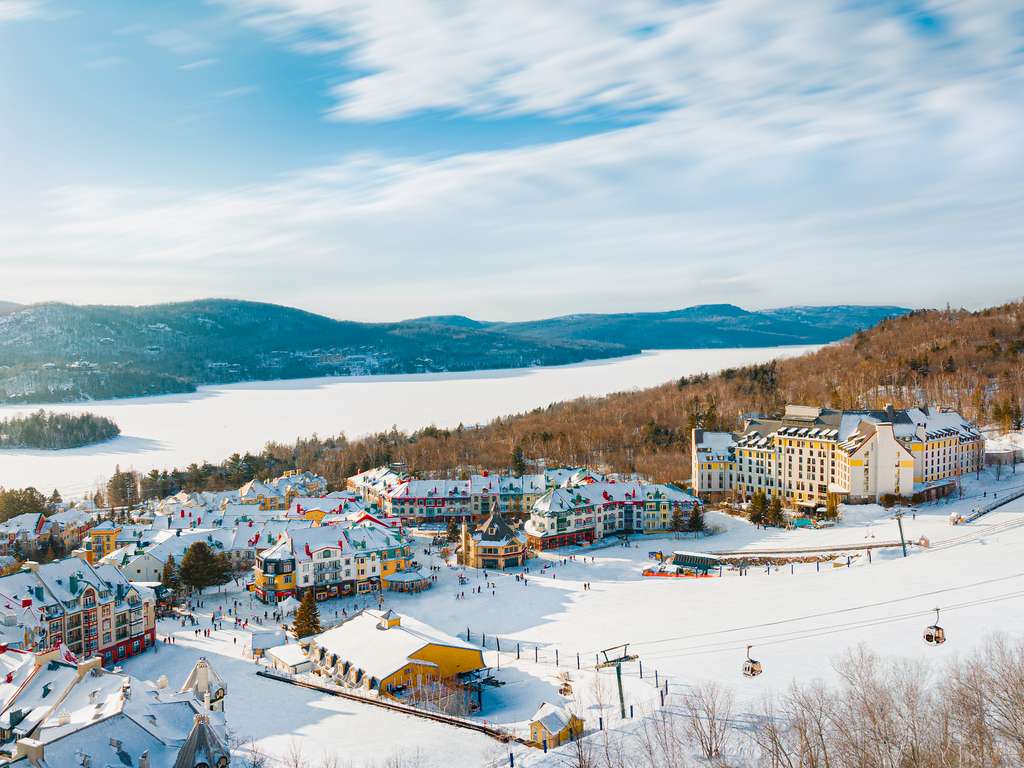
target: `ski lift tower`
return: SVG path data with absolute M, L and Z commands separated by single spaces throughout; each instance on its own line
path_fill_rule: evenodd
M 604 657 L 604 661 L 600 662 L 596 665 L 596 670 L 615 666 L 619 698 L 620 702 L 620 710 L 621 716 L 624 720 L 626 716 L 622 683 L 621 668 L 621 664 L 638 660 L 638 655 L 628 653 L 628 644 L 624 644 L 606 649 L 600 652 Z

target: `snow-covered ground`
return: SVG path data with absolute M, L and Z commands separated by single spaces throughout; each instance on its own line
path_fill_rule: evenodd
M 235 452 L 258 451 L 269 441 L 294 441 L 298 436 L 347 434 L 350 438 L 391 428 L 416 429 L 430 424 L 445 427 L 486 422 L 500 415 L 519 412 L 567 399 L 649 387 L 682 376 L 802 354 L 818 346 L 732 349 L 660 350 L 623 358 L 570 365 L 462 373 L 343 377 L 243 383 L 199 388 L 197 393 L 47 406 L 58 413 L 88 411 L 113 419 L 123 431 L 117 439 L 97 445 L 61 451 L 0 450 L 0 479 L 5 486 L 59 488 L 65 498 L 77 498 L 113 473 L 115 465 L 145 472 L 153 468 L 183 467 L 193 462 L 218 462 Z M 0 406 L 0 419 L 26 413 L 40 406 Z
M 726 532 L 706 539 L 643 538 L 625 546 L 550 554 L 531 562 L 526 584 L 509 573 L 488 574 L 494 595 L 478 571 L 466 571 L 470 585 L 458 584 L 460 569 L 443 565 L 436 588 L 420 595 L 386 595 L 386 605 L 451 633 L 487 633 L 488 659 L 506 685 L 487 691 L 481 719 L 518 729 L 543 700 L 558 702 L 559 674 L 570 674 L 575 700 L 592 728 L 600 714 L 611 727 L 622 727 L 614 702 L 612 671 L 593 672 L 594 656 L 601 649 L 627 642 L 643 663 L 644 679 L 639 678 L 639 662 L 624 666 L 627 705 L 652 706 L 659 700 L 653 674 L 676 696 L 698 680 L 713 679 L 734 686 L 741 704 L 751 705 L 767 691 L 783 689 L 791 679 L 834 679 L 833 662 L 843 650 L 861 643 L 886 655 L 940 660 L 971 649 L 988 633 L 1024 634 L 1024 499 L 1016 500 L 971 524 L 951 527 L 947 516 L 1024 487 L 1024 471 L 995 480 L 992 474 L 965 482 L 965 498 L 921 506 L 903 520 L 907 538 L 929 537 L 932 548 L 913 547 L 905 560 L 897 547 L 854 558 L 850 567 L 803 564 L 740 576 L 730 571 L 721 579 L 651 579 L 641 576 L 650 549 L 798 549 L 805 546 L 851 547 L 869 540 L 897 540 L 895 523 L 881 507 L 849 507 L 840 526 L 826 530 L 764 531 L 737 519 L 712 514 L 710 522 L 722 524 Z M 319 753 L 334 752 L 355 764 L 383 758 L 397 750 L 424 750 L 427 765 L 490 765 L 509 750 L 481 735 L 388 712 L 254 676 L 255 665 L 243 657 L 244 639 L 227 630 L 197 640 L 192 629 L 164 621 L 158 632 L 174 632 L 178 642 L 125 664 L 129 671 L 149 678 L 183 669 L 198 655 L 208 655 L 229 684 L 228 717 L 241 741 L 253 740 L 266 752 L 283 756 L 297 739 L 312 762 Z M 242 600 L 241 616 L 262 615 L 265 607 L 231 590 L 206 597 L 199 613 L 207 623 L 210 610 Z M 938 606 L 950 641 L 937 649 L 921 642 L 921 629 L 931 622 Z M 330 624 L 338 611 L 377 606 L 366 599 L 349 598 L 321 604 L 321 616 Z M 741 676 L 740 668 L 748 643 L 765 666 L 765 674 L 751 681 Z M 516 746 L 517 766 L 540 760 L 536 751 Z M 501 637 L 502 654 L 495 650 L 494 635 Z M 420 560 L 438 562 L 420 550 Z

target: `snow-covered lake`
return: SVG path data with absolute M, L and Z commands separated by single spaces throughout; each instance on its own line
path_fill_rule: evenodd
M 481 423 L 501 415 L 519 412 L 567 399 L 653 386 L 681 376 L 801 354 L 817 347 L 792 347 L 655 351 L 618 359 L 553 367 L 457 373 L 304 379 L 201 387 L 197 393 L 49 406 L 51 410 L 69 412 L 87 411 L 112 418 L 121 427 L 122 436 L 103 444 L 64 451 L 0 450 L 0 487 L 34 486 L 48 493 L 55 486 L 67 498 L 81 496 L 111 474 L 116 465 L 145 472 L 153 468 L 183 467 L 192 462 L 218 462 L 235 452 L 258 451 L 269 441 L 291 441 L 300 436 L 347 434 L 350 438 L 389 428 L 414 429 L 433 424 L 442 427 Z M 37 407 L 0 407 L 0 418 L 35 410 Z

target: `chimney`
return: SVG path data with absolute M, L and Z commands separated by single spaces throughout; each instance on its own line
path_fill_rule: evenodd
M 894 422 L 895 418 L 895 411 L 894 407 L 892 403 L 886 403 L 885 408 L 886 415 L 889 422 Z
M 151 768 L 151 764 L 150 760 L 149 751 L 145 750 L 139 757 L 138 764 L 138 768 Z

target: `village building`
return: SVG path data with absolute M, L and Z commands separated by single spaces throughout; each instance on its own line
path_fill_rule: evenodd
M 981 469 L 984 458 L 984 440 L 978 428 L 956 412 L 925 406 L 919 408 L 845 411 L 789 404 L 780 418 L 748 417 L 740 434 L 694 429 L 692 436 L 692 479 L 694 491 L 706 499 L 733 495 L 746 500 L 759 491 L 795 507 L 813 509 L 828 502 L 830 496 L 853 503 L 878 501 L 883 497 L 937 496 L 950 492 L 961 476 Z
M 469 480 L 407 480 L 380 495 L 379 507 L 387 517 L 397 517 L 406 525 L 429 523 L 441 525 L 473 518 Z
M 305 649 L 299 643 L 288 643 L 283 645 L 277 645 L 266 650 L 264 656 L 274 670 L 288 674 L 300 674 L 310 671 L 313 665 Z
M 415 697 L 432 687 L 445 686 L 457 692 L 463 683 L 485 667 L 481 648 L 444 633 L 417 620 L 388 611 L 384 613 L 365 609 L 333 628 L 311 638 L 307 652 L 315 673 L 339 685 L 373 692 L 389 698 Z
M 386 588 L 388 576 L 409 570 L 411 554 L 408 539 L 397 529 L 369 520 L 357 523 L 341 524 L 286 531 L 279 542 L 256 556 L 254 591 L 259 600 L 275 603 L 292 596 L 299 598 L 311 590 L 318 601 L 340 595 L 359 594 Z
M 381 505 L 382 497 L 409 478 L 407 472 L 388 466 L 379 466 L 349 477 L 346 482 L 347 489 L 355 492 L 371 504 Z
M 71 507 L 53 514 L 47 518 L 47 522 L 51 527 L 51 537 L 60 539 L 65 551 L 70 551 L 80 546 L 90 528 L 92 527 L 94 519 L 90 513 L 75 507 Z
M 104 565 L 95 566 L 76 556 L 43 564 L 29 561 L 16 573 L 0 578 L 0 611 L 3 642 L 17 648 L 40 651 L 63 645 L 83 658 L 98 654 L 107 665 L 143 652 L 155 642 L 155 597 L 152 591 L 132 584 L 116 567 Z
M 534 746 L 545 749 L 554 748 L 582 736 L 584 732 L 584 721 L 564 708 L 545 701 L 530 719 L 530 741 Z
M 470 504 L 474 520 L 480 520 L 492 510 L 492 502 L 496 501 L 502 513 L 512 520 L 524 520 L 529 514 L 534 504 L 547 490 L 545 476 L 541 474 L 514 476 L 493 475 L 488 472 L 481 475 L 473 474 L 469 481 Z
M 457 557 L 459 564 L 477 569 L 498 570 L 524 566 L 527 556 L 526 537 L 522 532 L 510 525 L 503 515 L 497 498 L 492 498 L 491 512 L 483 522 L 475 526 L 463 521 L 461 528 Z
M 9 555 L 19 551 L 23 553 L 31 553 L 37 551 L 39 539 L 43 535 L 46 524 L 46 517 L 40 513 L 25 513 L 13 517 L 0 524 L 0 555 Z
M 666 532 L 672 530 L 674 520 L 680 515 L 687 517 L 701 503 L 698 498 L 670 484 L 652 484 L 635 481 L 620 482 L 594 482 L 572 487 L 557 487 L 551 489 L 535 503 L 530 518 L 524 526 L 528 545 L 535 550 L 551 549 L 574 544 L 587 544 L 611 535 Z
M 223 712 L 224 684 L 203 658 L 198 661 L 180 690 L 171 690 L 165 677 L 154 683 L 103 669 L 97 657 L 80 662 L 64 650 L 35 654 L 0 648 L 0 672 L 6 672 L 6 682 L 0 685 L 0 761 L 15 768 L 62 768 L 76 766 L 135 766 L 139 768 L 227 768 L 231 760 Z
M 489 513 L 493 500 L 497 502 L 503 513 L 514 519 L 524 519 L 537 501 L 547 490 L 544 475 L 509 476 L 485 474 L 471 476 L 469 480 L 424 479 L 407 479 L 394 485 L 379 495 L 378 505 L 385 516 L 399 518 L 405 525 L 428 524 L 448 525 L 453 521 L 458 524 L 465 520 L 478 522 Z

